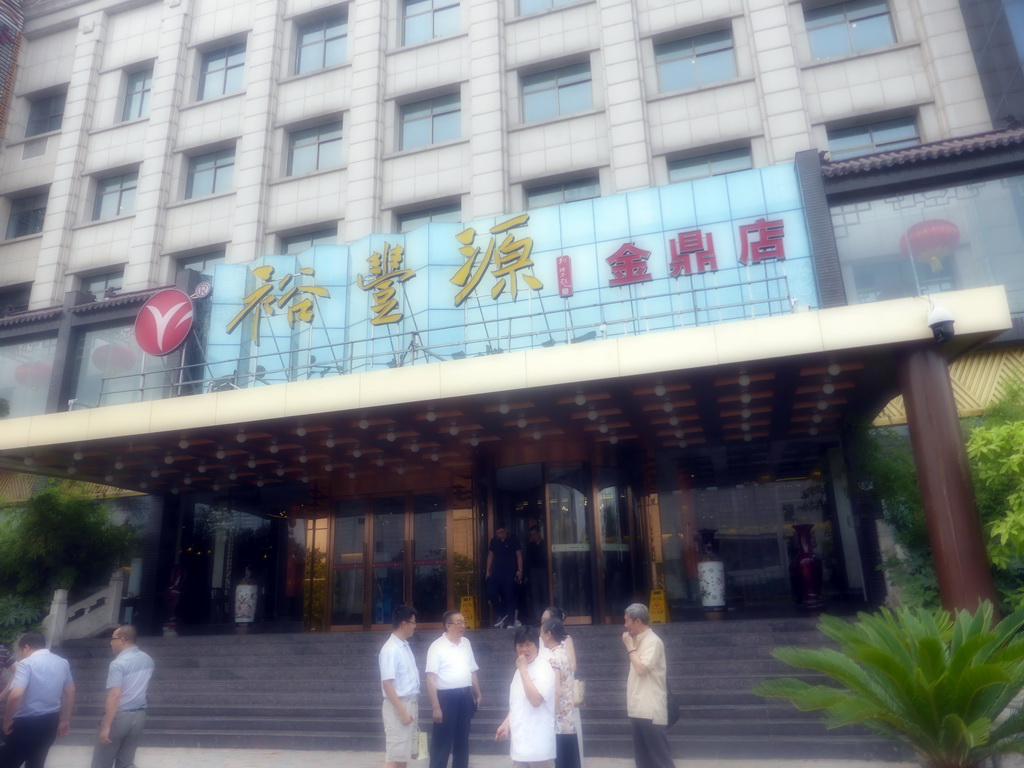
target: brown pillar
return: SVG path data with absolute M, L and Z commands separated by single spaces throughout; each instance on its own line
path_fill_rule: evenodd
M 975 610 L 980 600 L 986 599 L 998 604 L 973 492 L 963 438 L 946 361 L 937 343 L 931 343 L 906 351 L 900 359 L 900 381 L 905 407 L 942 603 L 945 608 Z

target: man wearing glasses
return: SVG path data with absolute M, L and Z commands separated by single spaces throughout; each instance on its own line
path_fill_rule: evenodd
M 65 736 L 69 733 L 71 713 L 74 705 L 75 690 L 68 661 L 48 651 L 43 634 L 30 632 L 22 635 L 17 642 L 19 663 L 11 683 L 3 720 L 3 730 L 6 740 L 0 750 L 0 768 L 20 768 L 24 762 L 28 768 L 43 768 L 49 750 L 58 735 Z
M 481 703 L 480 687 L 477 674 L 478 666 L 469 640 L 465 638 L 466 621 L 459 611 L 448 611 L 443 615 L 444 634 L 432 643 L 428 650 L 426 664 L 427 688 L 432 710 L 433 726 L 429 768 L 446 768 L 450 754 L 452 757 L 452 768 L 468 768 L 470 721 Z
M 382 709 L 386 740 L 385 768 L 405 768 L 406 763 L 418 755 L 417 697 L 420 690 L 420 678 L 409 642 L 416 629 L 416 610 L 410 606 L 402 605 L 393 611 L 393 632 L 380 651 L 378 658 L 384 699 Z
M 93 753 L 92 768 L 110 768 L 116 762 L 117 768 L 134 768 L 134 757 L 144 725 L 147 704 L 146 695 L 154 667 L 153 659 L 137 647 L 137 631 L 132 625 L 121 625 L 113 631 L 110 641 L 111 649 L 115 657 L 110 663 L 106 685 L 107 692 L 105 710 L 99 727 L 98 740 Z

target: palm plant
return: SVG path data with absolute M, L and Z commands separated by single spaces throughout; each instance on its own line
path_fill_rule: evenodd
M 941 609 L 883 609 L 875 614 L 859 614 L 856 624 L 828 616 L 821 618 L 820 630 L 838 645 L 838 649 L 778 648 L 772 655 L 795 667 L 821 672 L 833 680 L 833 685 L 817 685 L 791 678 L 769 680 L 754 688 L 758 695 L 787 698 L 801 711 L 824 710 L 829 728 L 859 723 L 912 748 L 926 768 L 975 768 L 992 755 L 1024 752 L 1024 711 L 1015 700 L 1024 688 L 1024 637 L 1019 635 L 1024 622 L 1024 608 L 993 626 L 993 607 L 984 601 L 974 614 L 961 610 L 953 616 Z

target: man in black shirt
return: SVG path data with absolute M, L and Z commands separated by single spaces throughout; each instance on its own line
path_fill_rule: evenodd
M 530 606 L 529 606 L 531 621 L 538 627 L 541 623 L 540 618 L 549 601 L 547 599 L 548 582 L 547 575 L 547 557 L 546 550 L 538 525 L 531 525 L 529 529 L 529 536 L 525 549 L 525 573 L 529 589 Z
M 522 550 L 517 539 L 509 534 L 508 530 L 503 522 L 497 522 L 494 537 L 490 542 L 485 573 L 488 597 L 493 608 L 496 628 L 521 626 L 515 600 L 515 585 L 521 582 L 523 577 L 523 557 Z

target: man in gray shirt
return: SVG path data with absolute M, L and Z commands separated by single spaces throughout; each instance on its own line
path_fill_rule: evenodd
M 122 625 L 113 631 L 110 642 L 115 658 L 110 662 L 106 686 L 107 692 L 105 710 L 99 727 L 98 740 L 93 753 L 92 768 L 109 768 L 116 763 L 117 768 L 134 768 L 134 757 L 145 722 L 147 704 L 146 693 L 155 666 L 152 658 L 137 647 L 137 630 L 132 625 Z
M 24 764 L 29 768 L 43 768 L 50 747 L 58 735 L 68 735 L 75 696 L 75 690 L 68 661 L 49 652 L 43 634 L 31 632 L 21 636 L 17 642 L 20 660 L 11 685 L 3 719 L 3 731 L 7 739 L 0 749 L 0 768 L 19 768 Z

